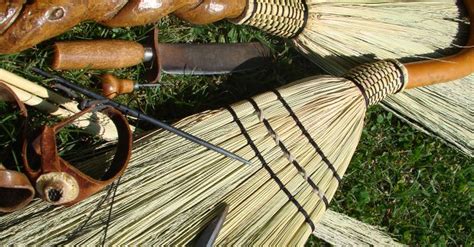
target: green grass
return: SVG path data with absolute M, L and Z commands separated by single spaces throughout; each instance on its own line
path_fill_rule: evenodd
M 377 106 L 368 111 L 367 123 L 358 149 L 347 172 L 343 183 L 331 205 L 333 209 L 370 224 L 384 227 L 393 237 L 403 243 L 414 245 L 472 245 L 473 165 L 473 160 L 454 150 L 434 138 L 422 134 Z M 160 87 L 145 91 L 139 91 L 132 95 L 121 96 L 116 100 L 142 110 L 165 121 L 172 122 L 193 113 L 222 106 L 307 76 L 318 74 L 319 70 L 282 40 L 276 39 L 249 28 L 239 27 L 226 23 L 197 27 L 191 27 L 173 18 L 165 18 L 160 24 L 160 42 L 224 42 L 229 43 L 255 41 L 261 41 L 273 49 L 275 61 L 272 67 L 249 73 L 220 76 L 164 76 Z M 52 41 L 47 41 L 35 48 L 19 54 L 0 56 L 0 67 L 19 74 L 29 79 L 48 85 L 49 83 L 29 72 L 31 65 L 48 69 Z M 151 27 L 108 29 L 90 23 L 86 23 L 55 39 L 61 40 L 111 38 L 119 39 L 142 40 Z M 83 70 L 62 73 L 64 77 L 77 82 L 97 91 L 97 77 L 106 71 Z M 12 114 L 0 115 L 0 122 L 6 131 L 0 133 L 0 147 L 5 147 L 11 143 L 14 135 Z M 81 132 L 71 129 L 60 136 L 60 144 L 68 151 L 78 147 L 76 140 L 84 138 Z M 113 71 L 117 76 L 143 82 L 142 77 L 144 69 L 141 65 L 130 68 Z M 58 120 L 29 109 L 36 126 Z M 320 241 L 310 238 L 307 245 L 321 245 Z M 141 128 L 151 128 L 141 124 Z

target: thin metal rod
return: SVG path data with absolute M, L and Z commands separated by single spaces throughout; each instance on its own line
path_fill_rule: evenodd
M 160 85 L 158 84 L 136 84 L 135 83 L 136 87 L 140 88 L 149 87 L 160 87 Z
M 148 122 L 156 126 L 166 130 L 197 144 L 205 147 L 211 150 L 249 165 L 251 164 L 251 162 L 233 153 L 190 134 L 166 124 L 145 114 L 141 112 L 127 107 L 114 101 L 110 100 L 103 96 L 90 91 L 75 84 L 59 76 L 56 76 L 35 67 L 31 69 L 36 73 L 45 77 L 53 79 L 54 81 L 74 90 L 86 96 L 94 99 L 103 101 L 122 112 L 123 114 L 132 116 L 140 120 Z

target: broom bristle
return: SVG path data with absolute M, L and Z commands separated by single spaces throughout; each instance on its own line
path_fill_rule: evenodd
M 342 78 L 318 77 L 302 81 L 233 105 L 228 109 L 201 113 L 182 120 L 176 126 L 252 161 L 253 165 L 248 166 L 196 146 L 172 134 L 160 130 L 145 136 L 135 144 L 130 165 L 114 195 L 112 217 L 107 222 L 107 243 L 114 244 L 134 243 L 185 244 L 193 239 L 197 233 L 212 216 L 212 210 L 223 201 L 231 206 L 217 243 L 242 245 L 265 244 L 296 244 L 303 245 L 313 230 L 312 226 L 321 218 L 334 194 L 355 150 L 361 134 L 366 105 L 360 90 L 353 82 Z M 71 244 L 100 243 L 103 236 L 104 222 L 109 212 L 110 198 L 106 202 L 107 207 L 95 205 L 108 192 L 104 191 L 73 207 L 52 209 L 43 203 L 36 203 L 22 211 L 0 217 L 2 228 L 2 241 L 17 243 Z M 95 164 L 94 159 L 103 160 L 104 156 L 96 156 L 86 162 Z M 88 227 L 80 227 L 87 221 Z
M 442 57 L 453 53 L 464 44 L 468 36 L 467 22 L 463 18 L 462 3 L 452 0 L 389 0 L 377 1 L 373 0 L 357 1 L 352 0 L 336 1 L 307 0 L 309 11 L 309 21 L 303 32 L 293 41 L 296 47 L 312 61 L 330 73 L 336 75 L 344 74 L 349 69 L 360 64 L 381 59 L 394 58 L 405 61 Z M 474 75 L 448 84 L 442 84 L 411 90 L 393 96 L 382 102 L 383 106 L 422 131 L 440 138 L 446 142 L 469 155 L 474 157 L 474 120 L 472 94 L 474 90 Z
M 312 61 L 333 75 L 341 75 L 357 65 L 383 59 L 399 59 L 403 61 L 442 57 L 454 53 L 456 48 L 462 47 L 469 34 L 464 28 L 468 22 L 462 19 L 462 3 L 454 0 L 338 0 L 334 1 L 324 0 L 283 0 L 279 1 L 249 0 L 247 10 L 235 23 L 253 26 L 275 35 L 292 39 L 295 46 Z M 391 97 L 382 103 L 384 107 L 426 133 L 436 136 L 469 155 L 474 157 L 474 128 L 471 124 L 474 120 L 472 94 L 474 86 L 474 75 L 447 85 L 436 85 L 420 89 L 416 89 Z M 308 12 L 305 16 L 305 6 Z

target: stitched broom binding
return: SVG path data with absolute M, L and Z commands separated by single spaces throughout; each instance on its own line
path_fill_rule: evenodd
M 402 64 L 395 60 L 385 60 L 373 63 L 361 65 L 349 71 L 345 77 L 360 86 L 363 91 L 366 101 L 368 105 L 375 105 L 390 95 L 397 93 L 403 90 L 408 80 L 408 75 L 406 69 Z
M 277 36 L 289 38 L 295 37 L 302 31 L 305 26 L 307 17 L 307 9 L 305 3 L 300 0 L 284 0 L 280 1 L 260 0 L 248 0 L 247 7 L 243 14 L 239 18 L 231 20 L 230 21 L 236 24 L 247 25 L 256 27 L 266 32 Z

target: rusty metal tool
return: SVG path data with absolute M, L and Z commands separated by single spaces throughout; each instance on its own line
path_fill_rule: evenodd
M 132 109 L 114 101 L 110 100 L 103 96 L 90 91 L 75 84 L 61 77 L 53 75 L 49 73 L 38 68 L 32 68 L 33 71 L 38 74 L 47 78 L 49 78 L 60 84 L 64 86 L 88 97 L 94 100 L 95 102 L 100 101 L 102 104 L 111 106 L 122 112 L 123 114 L 128 115 L 142 121 L 144 121 L 171 132 L 179 136 L 204 147 L 228 157 L 239 161 L 246 164 L 251 164 L 249 161 L 235 154 L 220 147 L 214 145 L 198 137 L 192 135 L 174 127 L 166 124 L 143 113 L 137 110 Z
M 158 29 L 154 29 L 142 44 L 133 41 L 115 40 L 69 41 L 55 43 L 54 54 L 52 66 L 55 70 L 86 69 L 117 69 L 136 65 L 143 62 L 147 68 L 145 78 L 148 82 L 155 83 L 161 78 L 161 73 L 174 74 L 191 74 L 198 75 L 221 74 L 250 70 L 270 63 L 271 52 L 269 48 L 257 42 L 234 44 L 167 44 L 158 42 Z

